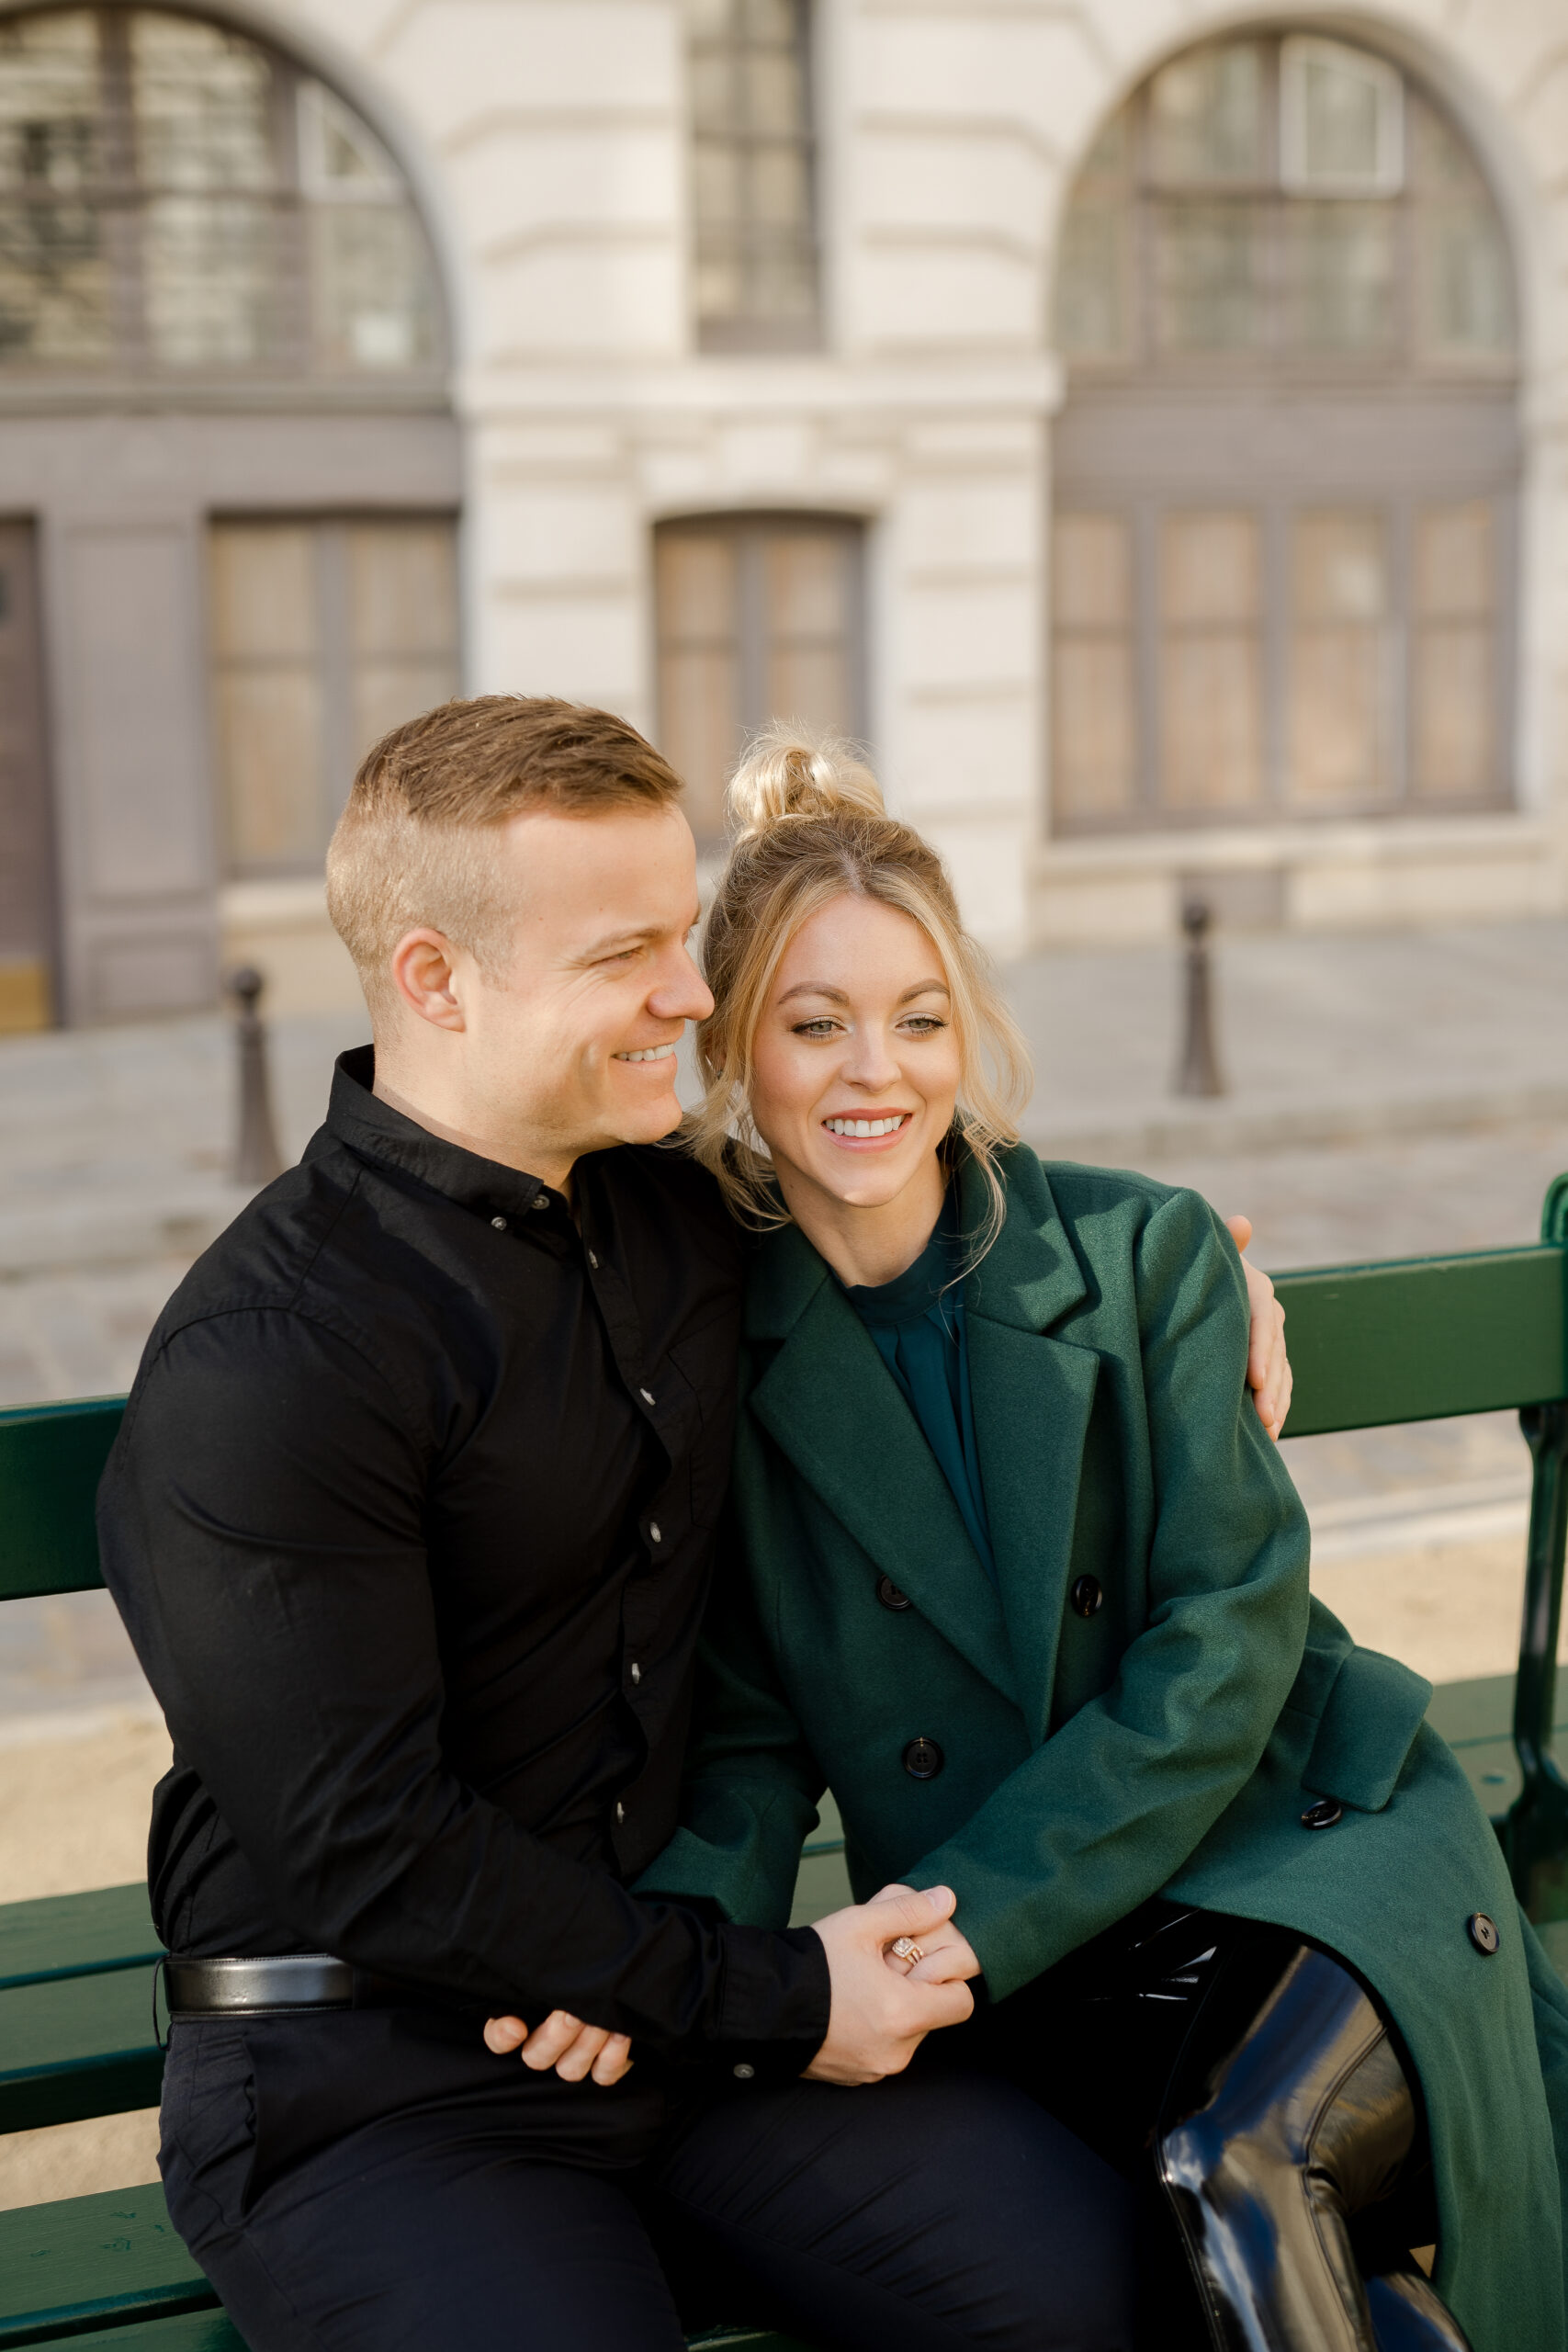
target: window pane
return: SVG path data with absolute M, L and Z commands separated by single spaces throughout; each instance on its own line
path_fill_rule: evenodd
M 1065 220 L 1055 285 L 1055 336 L 1064 350 L 1075 356 L 1113 358 L 1130 356 L 1132 345 L 1133 215 L 1130 198 L 1112 194 L 1101 198 L 1091 194 L 1076 198 Z
M 147 334 L 154 359 L 171 367 L 263 365 L 280 346 L 279 289 L 276 258 L 276 217 L 271 207 L 243 198 L 173 196 L 154 198 L 146 207 L 142 232 Z
M 1489 797 L 1496 791 L 1495 707 L 1495 690 L 1494 637 L 1489 628 L 1429 623 L 1417 633 L 1414 684 L 1414 787 L 1422 798 Z
M 1115 815 L 1133 807 L 1136 787 L 1136 736 L 1132 645 L 1132 559 L 1130 526 L 1119 515 L 1083 513 L 1060 514 L 1054 531 L 1053 598 L 1055 622 L 1052 685 L 1053 807 L 1062 821 Z
M 435 521 L 422 523 L 378 523 L 352 526 L 345 532 L 349 641 L 353 668 L 351 709 L 352 761 L 355 763 L 389 729 L 455 695 L 459 688 L 455 535 L 449 523 Z
M 108 257 L 104 246 L 99 215 L 92 206 L 68 200 L 35 202 L 0 198 L 0 362 L 19 360 L 62 366 L 87 366 L 107 358 L 113 344 Z
M 1260 612 L 1259 533 L 1255 516 L 1244 512 L 1197 512 L 1170 514 L 1166 521 L 1162 541 L 1162 608 L 1167 628 L 1185 629 L 1227 624 L 1255 627 Z
M 1172 514 L 1165 519 L 1161 548 L 1160 756 L 1161 798 L 1168 808 L 1189 809 L 1246 807 L 1263 797 L 1263 750 L 1259 548 L 1257 520 L 1247 513 Z
M 231 865 L 240 874 L 310 867 L 322 852 L 323 708 L 317 662 L 321 634 L 314 533 L 308 526 L 288 525 L 215 526 L 209 543 L 210 632 L 214 661 L 216 752 Z
M 1424 511 L 1417 522 L 1416 557 L 1416 609 L 1421 618 L 1448 617 L 1490 618 L 1495 604 L 1495 514 L 1489 502 L 1479 500 Z
M 247 524 L 214 526 L 209 544 L 210 639 L 215 657 L 220 662 L 267 663 L 313 658 L 320 634 L 312 530 L 308 526 L 288 524 Z
M 1413 688 L 1413 782 L 1417 795 L 1431 798 L 1487 797 L 1497 789 L 1495 514 L 1488 502 L 1473 502 L 1427 510 L 1417 518 L 1415 556 L 1416 625 Z
M 1150 155 L 1154 176 L 1164 184 L 1257 179 L 1265 169 L 1263 51 L 1255 41 L 1206 48 L 1176 60 L 1155 75 L 1149 86 Z
M 265 675 L 243 670 L 218 677 L 216 701 L 217 750 L 225 806 L 231 866 L 239 875 L 312 868 L 322 856 L 322 716 L 320 683 L 309 664 L 270 669 Z
M 694 278 L 699 334 L 710 347 L 740 347 L 782 337 L 792 344 L 808 341 L 818 305 L 805 0 L 688 0 L 695 243 Z
M 367 127 L 335 95 L 317 81 L 303 81 L 298 90 L 297 115 L 301 187 L 310 197 L 321 199 L 356 200 L 371 197 L 396 198 L 401 195 L 401 182 L 389 154 Z
M 1383 796 L 1389 788 L 1388 751 L 1389 665 L 1386 624 L 1390 596 L 1385 525 L 1379 514 L 1323 512 L 1298 516 L 1292 546 L 1292 600 L 1288 726 L 1288 789 L 1296 802 L 1343 803 Z
M 98 133 L 99 60 L 96 20 L 84 11 L 0 23 L 0 359 L 88 366 L 107 356 L 112 342 L 108 266 L 96 210 L 75 193 L 89 187 L 103 168 Z
M 1394 193 L 1403 183 L 1403 84 L 1397 70 L 1364 51 L 1333 41 L 1300 37 L 1284 40 L 1281 52 L 1281 175 L 1286 187 L 1343 193 Z
M 1265 337 L 1263 208 L 1245 201 L 1219 202 L 1182 199 L 1161 205 L 1156 220 L 1157 326 L 1160 344 L 1174 351 L 1241 350 L 1260 345 Z
M 81 190 L 101 175 L 97 22 L 86 10 L 0 21 L 0 188 L 67 194 Z
M 1085 513 L 1058 515 L 1054 534 L 1053 605 L 1057 629 L 1107 628 L 1121 631 L 1132 626 L 1131 536 L 1125 520 L 1117 515 Z
M 137 10 L 130 18 L 132 91 L 139 175 L 143 185 L 172 189 L 268 188 L 277 182 L 270 117 L 271 62 L 253 43 L 192 19 Z
M 1417 281 L 1421 340 L 1427 350 L 1438 356 L 1483 357 L 1510 352 L 1515 341 L 1513 276 L 1504 227 L 1487 185 L 1458 138 L 1431 107 L 1423 107 L 1418 117 Z
M 1298 343 L 1308 349 L 1370 351 L 1391 346 L 1400 331 L 1397 283 L 1397 217 L 1393 206 L 1334 201 L 1293 203 L 1286 212 L 1293 296 L 1293 333 Z
M 310 233 L 313 336 L 319 362 L 333 369 L 391 370 L 432 362 L 437 348 L 436 298 L 426 241 L 411 207 L 402 205 L 323 205 L 311 208 Z
M 767 717 L 798 718 L 809 726 L 842 734 L 852 730 L 854 719 L 849 613 L 851 588 L 848 543 L 842 534 L 807 535 L 785 533 L 765 538 L 761 551 L 767 648 L 762 693 Z
M 1120 639 L 1057 639 L 1053 660 L 1053 810 L 1061 822 L 1117 816 L 1134 807 L 1135 788 L 1134 693 L 1130 646 Z
M 723 830 L 723 793 L 739 750 L 741 731 L 737 547 L 728 535 L 664 530 L 656 539 L 656 591 L 659 639 L 660 745 L 688 786 L 690 820 L 700 837 L 713 837 Z
M 457 656 L 456 537 L 449 522 L 432 521 L 414 523 L 375 523 L 351 526 L 346 534 L 350 593 L 350 641 L 355 656 L 432 659 L 452 663 Z

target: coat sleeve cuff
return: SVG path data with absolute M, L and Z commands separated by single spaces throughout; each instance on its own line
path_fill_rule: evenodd
M 723 1949 L 723 1972 L 714 2041 L 704 2057 L 739 2088 L 797 2078 L 812 2062 L 827 2034 L 830 2010 L 830 1979 L 825 1948 L 812 1928 L 773 1930 L 730 1925 L 719 1929 Z

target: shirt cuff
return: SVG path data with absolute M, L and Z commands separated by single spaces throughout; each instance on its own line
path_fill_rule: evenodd
M 777 2083 L 798 2077 L 813 2061 L 826 2036 L 830 2015 L 831 1985 L 825 1947 L 812 1928 L 772 1930 L 728 1924 L 719 1930 L 724 1955 L 714 2047 L 707 2057 L 740 2088 L 750 2085 Z

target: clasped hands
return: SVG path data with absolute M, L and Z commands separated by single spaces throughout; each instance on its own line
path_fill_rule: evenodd
M 860 2086 L 904 2070 L 926 2033 L 966 2019 L 975 2006 L 966 1982 L 980 1973 L 980 1962 L 953 1920 L 957 1897 L 943 1886 L 921 1891 L 890 1884 L 868 1903 L 841 1909 L 813 1924 L 827 1954 L 832 1986 L 828 2034 L 805 2075 L 809 2079 Z M 622 2078 L 632 2064 L 629 2039 L 557 2009 L 532 2031 L 517 2016 L 492 2017 L 483 2029 L 487 2046 L 499 2056 L 515 2052 L 534 2071 L 554 2070 L 569 2082 L 590 2078 L 605 2087 Z M 913 1960 L 892 1950 L 902 1939 L 917 1943 L 920 1955 Z

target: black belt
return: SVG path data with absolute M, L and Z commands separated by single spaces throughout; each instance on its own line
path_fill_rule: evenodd
M 163 1964 L 170 2016 L 265 2014 L 420 2005 L 420 1995 L 325 1954 L 294 1954 L 265 1957 L 174 1958 Z

